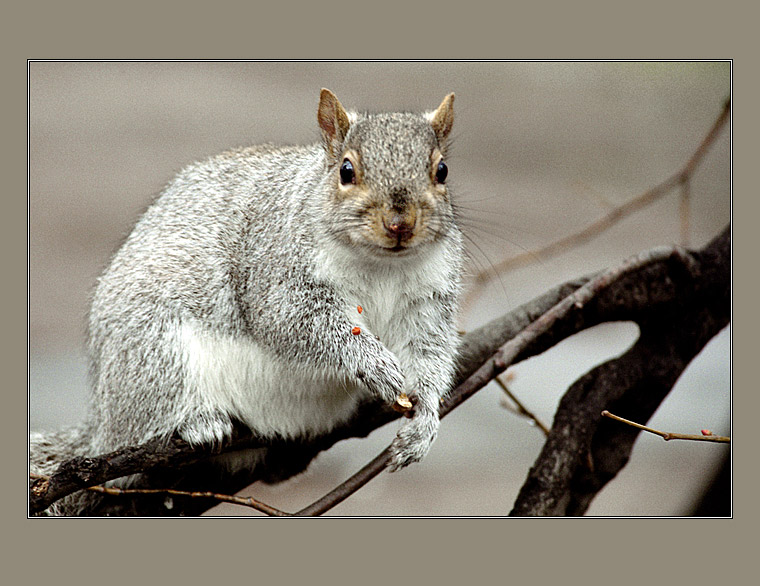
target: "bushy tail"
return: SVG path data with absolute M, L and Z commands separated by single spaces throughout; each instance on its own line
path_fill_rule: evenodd
M 90 447 L 88 428 L 84 424 L 54 432 L 30 432 L 30 473 L 49 476 L 54 473 L 60 464 L 74 457 L 86 455 Z M 76 514 L 82 494 L 77 494 L 60 500 L 49 507 L 42 515 L 69 515 Z

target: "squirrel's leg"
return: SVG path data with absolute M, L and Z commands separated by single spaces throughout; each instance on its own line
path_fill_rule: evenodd
M 404 422 L 391 446 L 392 458 L 388 467 L 389 471 L 395 471 L 421 459 L 426 455 L 437 434 L 439 426 L 439 411 L 441 398 L 449 392 L 455 373 L 455 360 L 458 338 L 453 325 L 446 318 L 450 316 L 439 315 L 437 320 L 433 319 L 428 324 L 418 317 L 412 331 L 418 332 L 416 337 L 407 344 L 404 352 L 399 352 L 402 366 L 407 374 L 405 391 L 412 399 L 414 406 L 412 417 Z M 432 317 L 430 313 L 417 313 L 418 316 Z
M 391 446 L 392 458 L 387 470 L 392 472 L 404 467 L 411 463 L 419 461 L 426 455 L 437 435 L 439 424 L 439 416 L 440 398 L 448 391 L 452 376 L 446 376 L 450 371 L 453 375 L 453 368 L 449 370 L 445 363 L 437 362 L 433 365 L 438 371 L 437 375 L 433 378 L 414 377 L 412 384 L 416 385 L 415 389 L 408 392 L 414 404 L 413 416 L 409 419 L 405 420 Z
M 279 356 L 309 368 L 316 368 L 364 385 L 375 395 L 391 405 L 403 390 L 405 377 L 397 357 L 365 327 L 358 327 L 360 320 L 350 318 L 347 309 L 350 305 L 336 289 L 328 283 L 310 280 L 298 287 L 299 293 L 298 304 L 293 304 L 287 298 L 273 297 L 262 302 L 258 300 L 256 318 L 251 320 L 255 338 L 266 345 Z

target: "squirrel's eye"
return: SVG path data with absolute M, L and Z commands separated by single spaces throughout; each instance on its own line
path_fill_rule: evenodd
M 448 173 L 448 169 L 446 164 L 442 161 L 439 161 L 435 177 L 437 183 L 444 184 Z
M 341 184 L 346 185 L 346 184 L 355 183 L 356 181 L 354 169 L 352 163 L 348 159 L 344 159 L 341 165 L 340 170 L 340 178 Z

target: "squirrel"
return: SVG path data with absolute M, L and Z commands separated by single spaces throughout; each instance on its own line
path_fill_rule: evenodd
M 59 463 L 74 456 L 101 454 L 156 438 L 177 435 L 193 445 L 214 444 L 229 436 L 238 421 L 262 438 L 313 438 L 350 419 L 361 401 L 372 395 L 391 405 L 404 393 L 415 403 L 391 444 L 390 472 L 424 458 L 439 429 L 439 404 L 453 383 L 459 337 L 455 326 L 464 254 L 462 236 L 447 183 L 447 157 L 453 120 L 454 93 L 446 96 L 436 110 L 423 113 L 362 113 L 347 111 L 332 92 L 322 88 L 317 113 L 322 141 L 310 146 L 253 146 L 229 151 L 183 169 L 146 210 L 96 283 L 87 326 L 91 404 L 87 421 L 73 431 L 31 434 L 31 471 L 49 475 Z M 53 513 L 67 513 L 65 504 L 52 507 Z

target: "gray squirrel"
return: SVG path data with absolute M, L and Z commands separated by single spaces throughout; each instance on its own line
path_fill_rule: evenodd
M 317 436 L 350 419 L 361 401 L 371 395 L 391 404 L 405 393 L 415 405 L 392 442 L 391 472 L 423 458 L 437 435 L 439 403 L 453 383 L 458 342 L 455 324 L 463 260 L 463 245 L 447 183 L 446 157 L 453 120 L 453 94 L 447 95 L 436 110 L 424 113 L 359 113 L 345 110 L 332 91 L 322 89 L 317 114 L 322 142 L 309 146 L 256 146 L 229 151 L 183 169 L 143 214 L 96 284 L 89 320 L 88 352 L 92 392 L 89 419 L 74 431 L 31 436 L 31 472 L 50 474 L 61 461 L 77 455 L 94 455 L 176 434 L 192 444 L 217 444 L 232 433 L 234 422 L 241 422 L 263 438 L 307 438 Z M 233 465 L 255 466 L 255 459 Z

